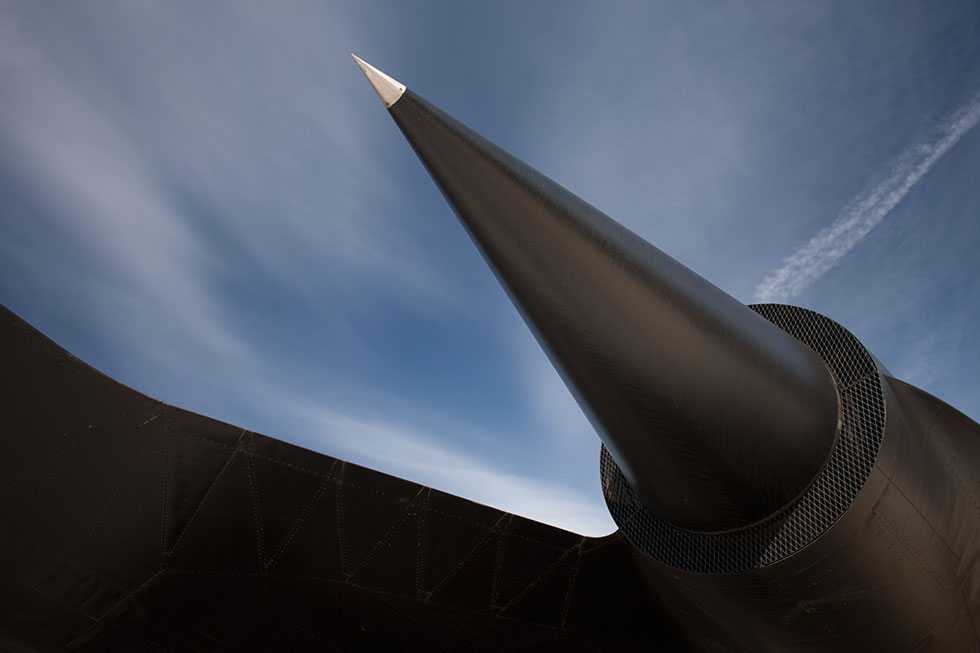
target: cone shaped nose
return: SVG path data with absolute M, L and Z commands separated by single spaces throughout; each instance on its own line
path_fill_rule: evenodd
M 696 274 L 549 179 L 474 133 L 408 90 L 389 111 L 452 206 L 625 474 L 650 509 L 679 527 L 706 532 L 738 528 L 767 517 L 792 502 L 806 488 L 822 466 L 836 438 L 839 412 L 836 388 L 830 372 L 816 354 Z
M 385 106 L 390 107 L 397 102 L 405 91 L 406 87 L 401 83 L 365 61 L 355 54 L 351 53 L 352 58 L 364 74 Z

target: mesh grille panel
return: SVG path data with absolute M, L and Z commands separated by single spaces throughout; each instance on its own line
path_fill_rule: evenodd
M 884 429 L 885 405 L 877 366 L 872 357 L 852 334 L 832 320 L 810 310 L 778 304 L 750 305 L 757 313 L 810 347 L 822 357 L 834 375 L 842 401 L 841 430 L 825 467 L 795 504 L 767 520 L 743 529 L 721 533 L 699 533 L 680 529 L 654 515 L 643 505 L 605 448 L 601 449 L 600 470 L 604 495 L 614 520 L 628 540 L 642 551 L 671 566 L 699 573 L 732 574 L 770 565 L 797 552 L 822 534 L 842 516 L 862 488 L 874 465 Z

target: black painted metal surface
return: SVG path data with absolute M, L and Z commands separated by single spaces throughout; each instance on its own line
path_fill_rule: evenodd
M 887 414 L 885 432 L 877 462 L 862 490 L 843 517 L 819 539 L 791 557 L 766 567 L 737 575 L 695 574 L 666 565 L 636 550 L 635 557 L 654 594 L 660 596 L 693 639 L 697 650 L 744 652 L 831 652 L 966 653 L 980 650 L 980 442 L 980 426 L 942 401 L 897 379 L 882 376 Z
M 887 375 L 854 337 L 827 318 L 796 307 L 756 306 L 766 321 L 583 202 L 409 92 L 389 109 L 597 428 L 608 450 L 602 474 L 615 519 L 632 543 L 638 572 L 699 650 L 753 652 L 889 651 L 934 653 L 980 651 L 980 426 L 933 397 Z
M 679 527 L 706 532 L 742 527 L 772 515 L 798 497 L 824 465 L 838 430 L 838 397 L 830 373 L 816 354 L 711 284 L 574 195 L 485 140 L 409 91 L 389 109 L 591 420 L 615 460 L 649 508 Z
M 762 304 L 750 308 L 818 353 L 828 366 L 840 391 L 842 407 L 842 428 L 827 463 L 797 501 L 787 509 L 750 527 L 719 533 L 699 533 L 677 528 L 644 506 L 607 451 L 602 451 L 600 468 L 604 495 L 613 518 L 629 541 L 641 551 L 673 567 L 701 573 L 734 574 L 768 566 L 795 554 L 818 539 L 846 513 L 865 484 L 877 460 L 885 425 L 885 401 L 878 368 L 874 359 L 854 336 L 835 322 L 813 311 L 788 305 Z
M 585 538 L 169 406 L 123 386 L 79 361 L 6 310 L 0 307 L 0 355 L 4 383 L 0 405 L 0 652 L 13 653 L 72 650 L 99 653 L 338 651 L 689 650 L 634 571 L 628 544 L 619 536 Z

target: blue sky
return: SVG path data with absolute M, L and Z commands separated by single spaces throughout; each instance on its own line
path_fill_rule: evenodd
M 561 183 L 745 302 L 766 298 L 815 308 L 852 329 L 895 375 L 922 386 L 975 418 L 980 417 L 980 259 L 980 6 L 974 2 L 564 3 L 357 2 L 0 3 L 0 300 L 85 361 L 142 391 L 185 408 L 589 535 L 612 531 L 598 488 L 598 439 L 350 58 L 352 50 Z

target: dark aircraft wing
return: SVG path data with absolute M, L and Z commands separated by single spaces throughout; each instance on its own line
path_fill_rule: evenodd
M 132 651 L 567 650 L 687 651 L 631 567 L 630 548 L 618 533 L 604 538 L 583 537 L 295 446 L 162 403 L 118 383 L 76 359 L 4 308 L 0 318 L 5 383 L 0 459 L 0 648 L 4 652 L 64 650 Z

